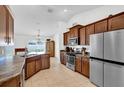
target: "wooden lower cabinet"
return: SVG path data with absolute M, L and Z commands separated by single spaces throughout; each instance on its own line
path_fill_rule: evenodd
M 62 64 L 66 65 L 67 57 L 65 54 L 65 51 L 60 51 L 60 58 L 61 64 Z
M 87 77 L 89 77 L 89 58 L 87 57 L 82 57 L 82 74 L 86 76 Z
M 75 71 L 80 73 L 89 78 L 89 58 L 88 57 L 76 56 L 75 70 Z
M 44 69 L 48 69 L 50 66 L 50 58 L 49 54 L 45 54 L 41 56 L 42 63 L 42 67 L 40 68 Z
M 75 71 L 81 73 L 82 69 L 81 70 L 82 66 L 81 68 L 82 64 L 81 66 L 82 62 L 81 59 L 83 58 L 79 56 L 76 56 L 76 60 L 75 64 L 76 66 L 75 67 Z
M 1 84 L 0 83 L 0 87 L 20 87 L 20 76 L 19 75 L 17 76 L 12 78 L 6 81 Z
M 50 68 L 50 58 L 49 54 L 44 54 L 42 55 L 35 56 L 28 58 L 26 58 L 25 72 L 25 79 L 27 79 L 42 69 L 42 70 L 45 69 Z
M 35 60 L 31 59 L 28 59 L 26 62 L 26 72 L 25 76 L 26 74 L 26 79 L 32 76 L 36 71 L 35 66 L 36 68 L 35 64 Z
M 42 67 L 41 58 L 40 57 L 34 61 L 36 62 L 35 66 L 36 64 L 36 72 L 40 71 Z

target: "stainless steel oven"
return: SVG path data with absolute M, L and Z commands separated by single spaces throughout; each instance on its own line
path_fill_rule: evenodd
M 70 69 L 74 71 L 75 71 L 75 59 L 76 59 L 75 55 L 67 55 L 67 62 L 66 66 Z

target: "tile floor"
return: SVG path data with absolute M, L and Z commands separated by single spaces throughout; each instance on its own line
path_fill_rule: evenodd
M 25 86 L 26 87 L 94 87 L 96 86 L 92 84 L 89 80 L 90 79 L 88 79 L 82 75 L 76 72 L 72 71 L 71 70 L 67 68 L 63 65 L 61 63 L 57 62 L 55 58 L 51 58 L 51 65 L 50 69 L 42 70 L 40 71 L 36 74 L 27 80 L 26 79 Z

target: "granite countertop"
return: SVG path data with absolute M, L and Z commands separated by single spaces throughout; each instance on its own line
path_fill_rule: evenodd
M 39 53 L 31 52 L 33 53 L 29 53 L 25 55 L 26 54 L 20 55 L 20 57 L 29 58 L 34 57 L 39 55 L 48 54 L 50 53 L 41 52 Z
M 16 56 L 10 56 L 8 57 L 4 56 L 0 56 L 0 83 L 1 83 L 8 80 L 9 79 L 10 79 L 20 74 L 22 70 L 25 63 L 25 58 L 24 57 Z

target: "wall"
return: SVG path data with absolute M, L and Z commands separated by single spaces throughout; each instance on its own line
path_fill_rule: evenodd
M 57 62 L 61 62 L 59 61 L 60 59 L 60 50 L 63 50 L 65 48 L 63 44 L 63 32 L 65 32 L 67 27 L 67 23 L 60 21 L 59 23 L 58 21 L 57 32 L 59 32 L 54 35 L 55 47 L 55 57 L 57 58 Z
M 85 25 L 96 21 L 107 17 L 111 14 L 116 14 L 124 11 L 124 5 L 107 5 L 109 6 L 106 5 L 104 6 L 102 6 L 98 8 L 94 9 L 90 11 L 87 11 L 83 13 L 78 14 L 72 17 L 70 21 L 68 23 L 68 27 L 72 27 L 73 22 L 74 23 L 77 23 L 83 25 Z
M 14 41 L 15 45 L 14 46 L 15 48 L 19 48 L 26 47 L 26 45 L 27 45 L 29 41 L 36 39 L 36 36 L 23 34 L 19 34 L 15 33 Z M 48 38 L 53 39 L 53 36 L 41 36 L 42 41 L 43 40 L 46 40 Z

